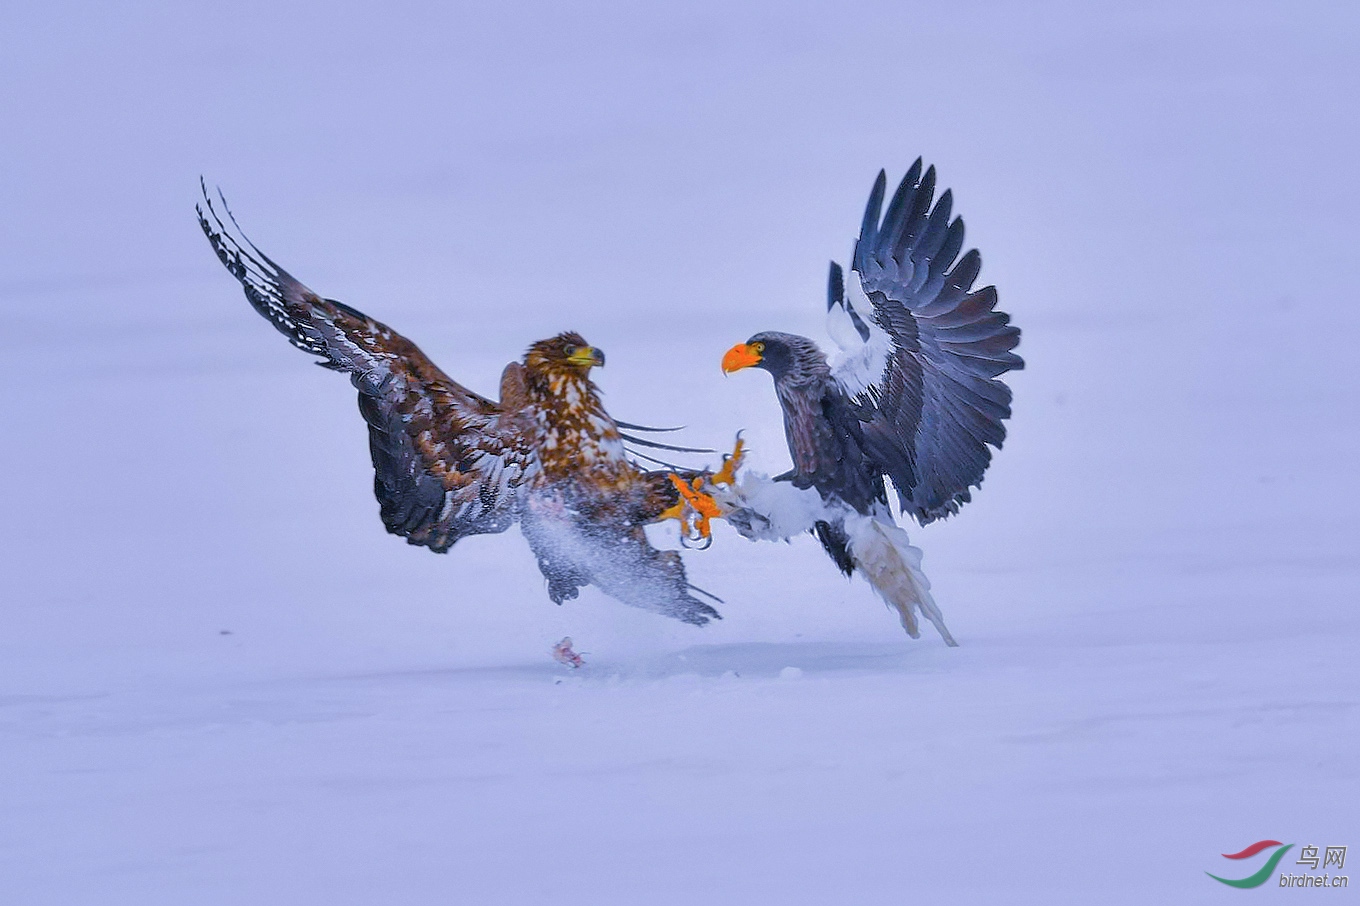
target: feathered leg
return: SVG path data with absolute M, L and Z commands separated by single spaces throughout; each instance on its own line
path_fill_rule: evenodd
M 521 518 L 521 526 L 548 584 L 549 596 L 557 603 L 577 596 L 579 588 L 590 584 L 623 603 L 699 625 L 722 617 L 716 610 L 692 595 L 679 553 L 652 548 L 641 526 L 581 522 L 564 511 L 556 512 L 552 498 L 531 498 L 527 512 Z

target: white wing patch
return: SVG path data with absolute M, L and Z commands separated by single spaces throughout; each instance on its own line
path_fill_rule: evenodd
M 894 350 L 893 338 L 876 322 L 872 304 L 863 290 L 859 273 L 851 269 L 845 282 L 845 298 L 838 304 L 833 304 L 828 313 L 828 331 L 840 349 L 828 359 L 833 378 L 852 399 L 880 382 L 888 364 L 888 358 Z M 862 340 L 845 306 L 850 306 L 868 328 L 869 336 L 867 341 Z

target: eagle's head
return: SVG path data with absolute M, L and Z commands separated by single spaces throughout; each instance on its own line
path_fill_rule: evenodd
M 774 331 L 767 331 L 752 336 L 747 342 L 737 344 L 723 356 L 722 367 L 725 374 L 748 367 L 754 367 L 769 371 L 776 382 L 799 383 L 826 373 L 827 368 L 825 357 L 815 343 L 805 337 Z
M 586 377 L 592 367 L 602 367 L 605 363 L 604 353 L 598 349 L 589 345 L 578 333 L 568 331 L 548 339 L 539 341 L 530 346 L 524 358 L 524 365 L 531 372 L 547 376 L 560 375 L 570 375 L 576 377 Z

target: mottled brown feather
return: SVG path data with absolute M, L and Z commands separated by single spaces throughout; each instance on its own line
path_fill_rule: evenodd
M 556 601 L 573 596 L 580 585 L 593 584 L 624 602 L 699 624 L 719 615 L 692 596 L 678 554 L 652 548 L 641 529 L 678 499 L 665 473 L 645 472 L 627 459 L 617 424 L 605 411 L 587 365 L 573 363 L 571 353 L 583 347 L 595 355 L 580 336 L 570 332 L 532 345 L 522 363 L 510 363 L 501 374 L 499 402 L 493 402 L 454 382 L 405 337 L 354 308 L 314 293 L 244 238 L 229 231 L 206 193 L 199 222 L 222 263 L 241 283 L 250 304 L 297 347 L 321 357 L 323 366 L 347 373 L 359 393 L 359 407 L 369 429 L 375 491 L 385 527 L 410 542 L 442 553 L 468 534 L 499 532 L 520 521 Z

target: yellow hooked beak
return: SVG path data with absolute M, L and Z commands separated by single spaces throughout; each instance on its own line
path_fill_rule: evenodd
M 731 348 L 724 356 L 722 360 L 722 368 L 724 375 L 743 368 L 759 365 L 762 360 L 763 344 L 755 344 L 741 343 Z
M 605 357 L 603 352 L 594 347 L 585 346 L 574 349 L 567 357 L 567 361 L 573 365 L 584 367 L 603 367 L 605 363 Z

